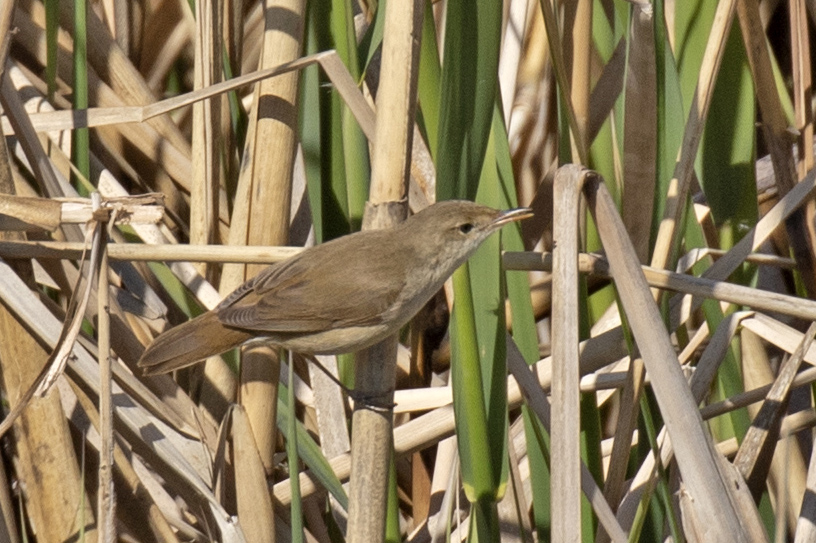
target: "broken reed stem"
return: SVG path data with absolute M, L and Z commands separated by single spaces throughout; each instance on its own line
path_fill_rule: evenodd
M 108 246 L 109 260 L 158 261 L 174 262 L 179 261 L 232 263 L 274 263 L 291 257 L 302 251 L 302 247 L 266 246 L 246 246 L 165 244 L 113 243 Z M 80 258 L 84 244 L 76 242 L 42 241 L 0 241 L 0 258 L 56 258 L 75 259 Z M 504 269 L 518 271 L 527 271 L 532 270 L 551 271 L 551 253 L 543 252 L 505 252 L 502 256 Z M 746 261 L 761 265 L 771 265 L 789 269 L 792 264 L 790 259 L 753 253 L 747 257 Z M 600 273 L 599 262 L 604 262 L 601 256 L 583 252 L 579 257 L 579 271 L 586 273 Z M 606 271 L 608 265 L 604 263 L 602 267 Z M 710 251 L 716 257 L 716 252 Z
M 108 244 L 108 258 L 115 261 L 139 261 L 245 263 L 271 264 L 287 259 L 301 252 L 303 248 L 289 247 L 195 245 L 180 245 Z M 746 305 L 762 310 L 778 312 L 816 321 L 816 303 L 723 282 L 712 281 L 692 276 L 642 267 L 650 286 L 698 296 L 714 298 L 728 302 Z M 51 258 L 80 259 L 84 246 L 80 243 L 50 242 L 0 241 L 0 258 Z M 503 254 L 505 268 L 513 270 L 551 270 L 551 255 L 547 253 L 520 252 Z M 579 271 L 608 277 L 608 264 L 600 256 L 589 254 L 579 254 Z
M 224 263 L 275 263 L 291 257 L 301 252 L 304 248 L 292 247 L 194 245 L 169 244 L 163 245 L 128 244 L 114 244 L 108 244 L 108 259 L 115 261 L 213 262 Z M 0 258 L 51 258 L 76 260 L 80 258 L 85 244 L 68 242 L 48 242 L 30 241 L 11 242 L 1 241 L 0 246 Z
M 112 375 L 110 355 L 111 351 L 110 331 L 109 294 L 107 240 L 107 224 L 101 223 L 99 229 L 101 255 L 96 273 L 97 279 L 98 320 L 97 324 L 100 389 L 99 404 L 101 443 L 100 451 L 98 505 L 99 531 L 99 543 L 112 543 L 116 541 L 115 492 L 112 473 L 114 448 L 112 390 Z M 95 207 L 99 206 L 99 193 L 93 193 Z

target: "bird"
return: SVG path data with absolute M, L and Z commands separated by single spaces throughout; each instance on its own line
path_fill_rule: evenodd
M 464 200 L 448 200 L 433 204 L 389 229 L 360 231 L 309 248 L 291 258 L 269 266 L 240 286 L 214 308 L 159 335 L 145 350 L 137 364 L 145 375 L 165 373 L 182 368 L 237 347 L 253 339 L 261 338 L 283 348 L 307 355 L 351 353 L 367 348 L 396 333 L 425 305 L 457 268 L 463 264 L 490 235 L 508 223 L 532 217 L 529 207 L 502 211 Z

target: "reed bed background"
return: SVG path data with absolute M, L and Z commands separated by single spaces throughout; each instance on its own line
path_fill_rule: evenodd
M 428 2 L 98 0 L 6 0 L 0 3 L 0 143 L 0 365 L 5 413 L 0 473 L 0 541 L 454 541 L 813 541 L 816 537 L 816 456 L 813 448 L 816 310 L 811 32 L 816 14 L 805 0 L 494 2 L 475 0 Z M 317 244 L 449 198 L 467 198 L 499 208 L 531 206 L 536 217 L 493 236 L 390 348 L 360 356 L 317 357 L 346 384 L 370 391 L 397 382 L 393 410 L 353 409 L 340 389 L 303 357 L 256 344 L 168 376 L 142 377 L 135 365 L 152 336 L 207 309 L 265 265 Z

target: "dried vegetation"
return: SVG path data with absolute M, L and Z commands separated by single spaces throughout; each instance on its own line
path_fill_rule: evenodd
M 814 5 L 803 0 L 495 2 L 369 2 L 118 0 L 0 0 L 0 377 L 6 410 L 0 477 L 0 541 L 374 541 L 385 531 L 389 541 L 717 541 L 812 541 L 816 539 L 816 450 L 813 446 L 816 296 L 811 50 Z M 488 243 L 414 324 L 397 351 L 392 465 L 389 461 L 391 413 L 352 410 L 340 389 L 306 360 L 259 345 L 245 346 L 239 367 L 233 353 L 171 376 L 141 377 L 135 364 L 155 334 L 212 306 L 264 264 L 281 261 L 303 246 L 386 221 L 365 206 L 393 211 L 401 199 L 413 210 L 456 196 L 500 207 L 530 205 L 537 216 Z M 359 387 L 390 383 L 390 371 L 343 356 L 318 360 L 350 385 L 356 368 Z M 440 341 L 454 297 L 451 333 Z

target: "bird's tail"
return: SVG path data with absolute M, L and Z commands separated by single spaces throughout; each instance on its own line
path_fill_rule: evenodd
M 210 356 L 214 356 L 240 345 L 252 337 L 248 332 L 226 327 L 220 323 L 214 312 L 207 312 L 158 336 L 143 354 L 138 363 L 145 375 L 165 373 L 191 365 Z

